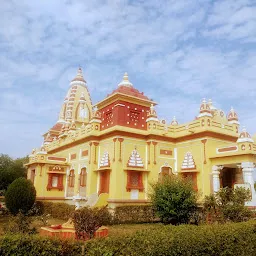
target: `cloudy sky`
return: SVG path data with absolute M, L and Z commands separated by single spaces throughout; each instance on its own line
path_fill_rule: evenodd
M 211 98 L 216 106 L 223 109 L 227 113 L 232 105 L 237 110 L 241 124 L 253 135 L 256 131 L 256 15 L 255 0 L 111 0 L 107 1 L 99 0 L 90 1 L 80 0 L 0 0 L 0 125 L 0 153 L 6 153 L 14 157 L 20 157 L 30 153 L 32 148 L 40 146 L 42 142 L 42 134 L 56 122 L 59 110 L 69 86 L 69 82 L 75 75 L 79 64 L 83 69 L 94 104 L 102 99 L 115 88 L 122 78 L 124 71 L 128 72 L 130 80 L 135 87 L 159 103 L 158 112 L 160 118 L 165 118 L 169 123 L 175 114 L 179 122 L 187 122 L 197 115 L 202 98 Z

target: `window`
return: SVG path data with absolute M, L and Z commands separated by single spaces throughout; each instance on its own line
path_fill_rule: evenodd
M 48 181 L 47 190 L 55 189 L 59 189 L 60 191 L 63 190 L 63 174 L 49 173 L 48 176 Z
M 58 176 L 52 176 L 52 187 L 55 188 L 58 186 Z
M 85 187 L 86 186 L 86 182 L 87 178 L 86 168 L 82 168 L 81 170 L 80 177 L 80 185 L 81 187 Z
M 133 189 L 137 189 L 141 192 L 143 192 L 144 189 L 143 184 L 142 178 L 143 173 L 139 171 L 128 171 L 127 174 L 127 184 L 126 188 L 129 192 Z
M 158 181 L 162 181 L 164 177 L 172 175 L 172 173 L 171 168 L 167 166 L 168 167 L 163 167 L 161 168 L 161 172 L 160 172 L 158 177 Z
M 70 170 L 69 178 L 68 182 L 68 186 L 70 187 L 74 187 L 75 179 L 75 177 L 74 170 Z

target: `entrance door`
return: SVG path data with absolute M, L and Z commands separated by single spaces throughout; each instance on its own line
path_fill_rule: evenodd
M 98 194 L 105 193 L 109 193 L 109 181 L 110 171 L 106 170 L 108 171 L 100 171 L 100 185 Z
M 221 187 L 227 187 L 232 188 L 234 187 L 235 179 L 235 173 L 236 169 L 232 168 L 227 168 L 227 167 L 223 169 L 221 175 Z

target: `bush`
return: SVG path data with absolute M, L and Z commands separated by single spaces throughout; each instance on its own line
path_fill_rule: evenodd
M 138 255 L 143 256 L 164 255 L 175 256 L 179 255 L 198 256 L 232 256 L 251 256 L 256 255 L 256 229 L 255 222 L 249 222 L 247 223 L 242 223 L 218 225 L 213 225 L 193 226 L 189 225 L 171 226 L 156 225 L 156 227 L 136 233 L 131 236 L 109 238 L 98 240 L 91 240 L 86 243 L 86 256 L 109 255 Z
M 94 235 L 98 228 L 102 227 L 101 226 L 109 224 L 111 221 L 111 216 L 106 207 L 100 208 L 95 208 L 83 207 L 83 208 L 76 210 L 73 214 L 73 220 L 76 233 L 76 235 L 79 239 L 86 240 L 94 237 Z
M 34 186 L 31 181 L 24 178 L 19 178 L 15 180 L 9 185 L 5 195 L 5 200 L 6 206 L 11 213 L 15 215 L 19 212 L 22 212 L 23 214 L 27 214 L 30 209 L 31 209 L 35 201 L 36 197 L 36 191 Z
M 37 207 L 39 208 L 38 212 L 43 211 L 44 214 L 50 214 L 53 218 L 64 219 L 62 220 L 67 220 L 71 217 L 74 210 L 75 210 L 75 206 L 64 203 L 60 203 L 44 202 L 40 201 L 38 202 L 37 203 Z
M 36 229 L 34 228 L 30 228 L 32 221 L 31 217 L 28 216 L 21 213 L 19 213 L 15 216 L 11 216 L 8 223 L 6 224 L 4 228 L 4 232 L 8 234 L 9 233 L 15 233 L 30 234 L 34 234 L 36 233 Z
M 196 211 L 197 207 L 197 192 L 193 189 L 193 185 L 191 181 L 186 179 L 182 179 L 181 177 L 174 176 L 172 177 L 166 177 L 160 182 L 156 183 L 152 185 L 152 192 L 150 195 L 152 203 L 157 215 L 159 216 L 162 222 L 175 224 L 188 223 L 191 215 Z
M 118 206 L 114 209 L 113 222 L 114 224 L 135 223 L 150 223 L 154 222 L 159 221 L 152 206 L 150 205 L 128 205 L 126 206 Z
M 125 255 L 152 256 L 157 255 L 176 256 L 180 255 L 195 256 L 252 256 L 256 255 L 256 221 L 250 221 L 242 223 L 231 223 L 219 225 L 207 225 L 197 226 L 185 225 L 175 226 L 158 224 L 151 228 L 128 236 L 88 240 L 85 244 L 85 256 L 100 256 Z M 0 255 L 34 256 L 41 255 L 63 255 L 78 256 L 82 255 L 81 243 L 64 240 L 60 240 L 42 237 L 35 235 L 16 235 L 12 236 L 8 235 L 0 238 Z
M 246 201 L 250 200 L 250 192 L 243 188 L 236 188 L 235 190 L 227 187 L 220 189 L 214 196 L 213 194 L 205 197 L 204 206 L 205 211 L 211 217 L 210 222 L 223 222 L 228 221 L 239 222 L 247 220 L 252 216 L 252 212 L 244 205 Z
M 81 255 L 81 244 L 76 242 L 72 242 L 67 240 L 61 240 L 53 239 L 46 237 L 40 237 L 36 235 L 20 235 L 7 235 L 3 237 L 0 237 L 0 255 L 11 256 L 13 255 L 18 256 L 35 256 L 39 255 L 50 256 L 54 255 L 59 256 L 70 256 Z

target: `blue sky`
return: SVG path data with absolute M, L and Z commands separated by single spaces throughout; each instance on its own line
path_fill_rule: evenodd
M 0 11 L 0 133 L 0 153 L 7 153 L 14 157 L 21 157 L 31 152 L 32 148 L 41 146 L 43 133 L 55 123 L 63 100 L 69 87 L 69 82 L 75 75 L 79 64 L 83 69 L 94 104 L 102 99 L 115 88 L 122 78 L 124 71 L 128 72 L 130 80 L 135 87 L 159 103 L 158 116 L 170 122 L 174 114 L 179 122 L 188 122 L 197 115 L 202 98 L 211 98 L 216 106 L 223 109 L 227 113 L 232 105 L 237 112 L 241 123 L 253 135 L 256 131 L 256 100 L 256 8 L 254 0 L 221 0 L 217 1 L 199 0 L 146 0 L 142 1 L 114 0 L 105 1 L 63 0 L 2 0 Z

